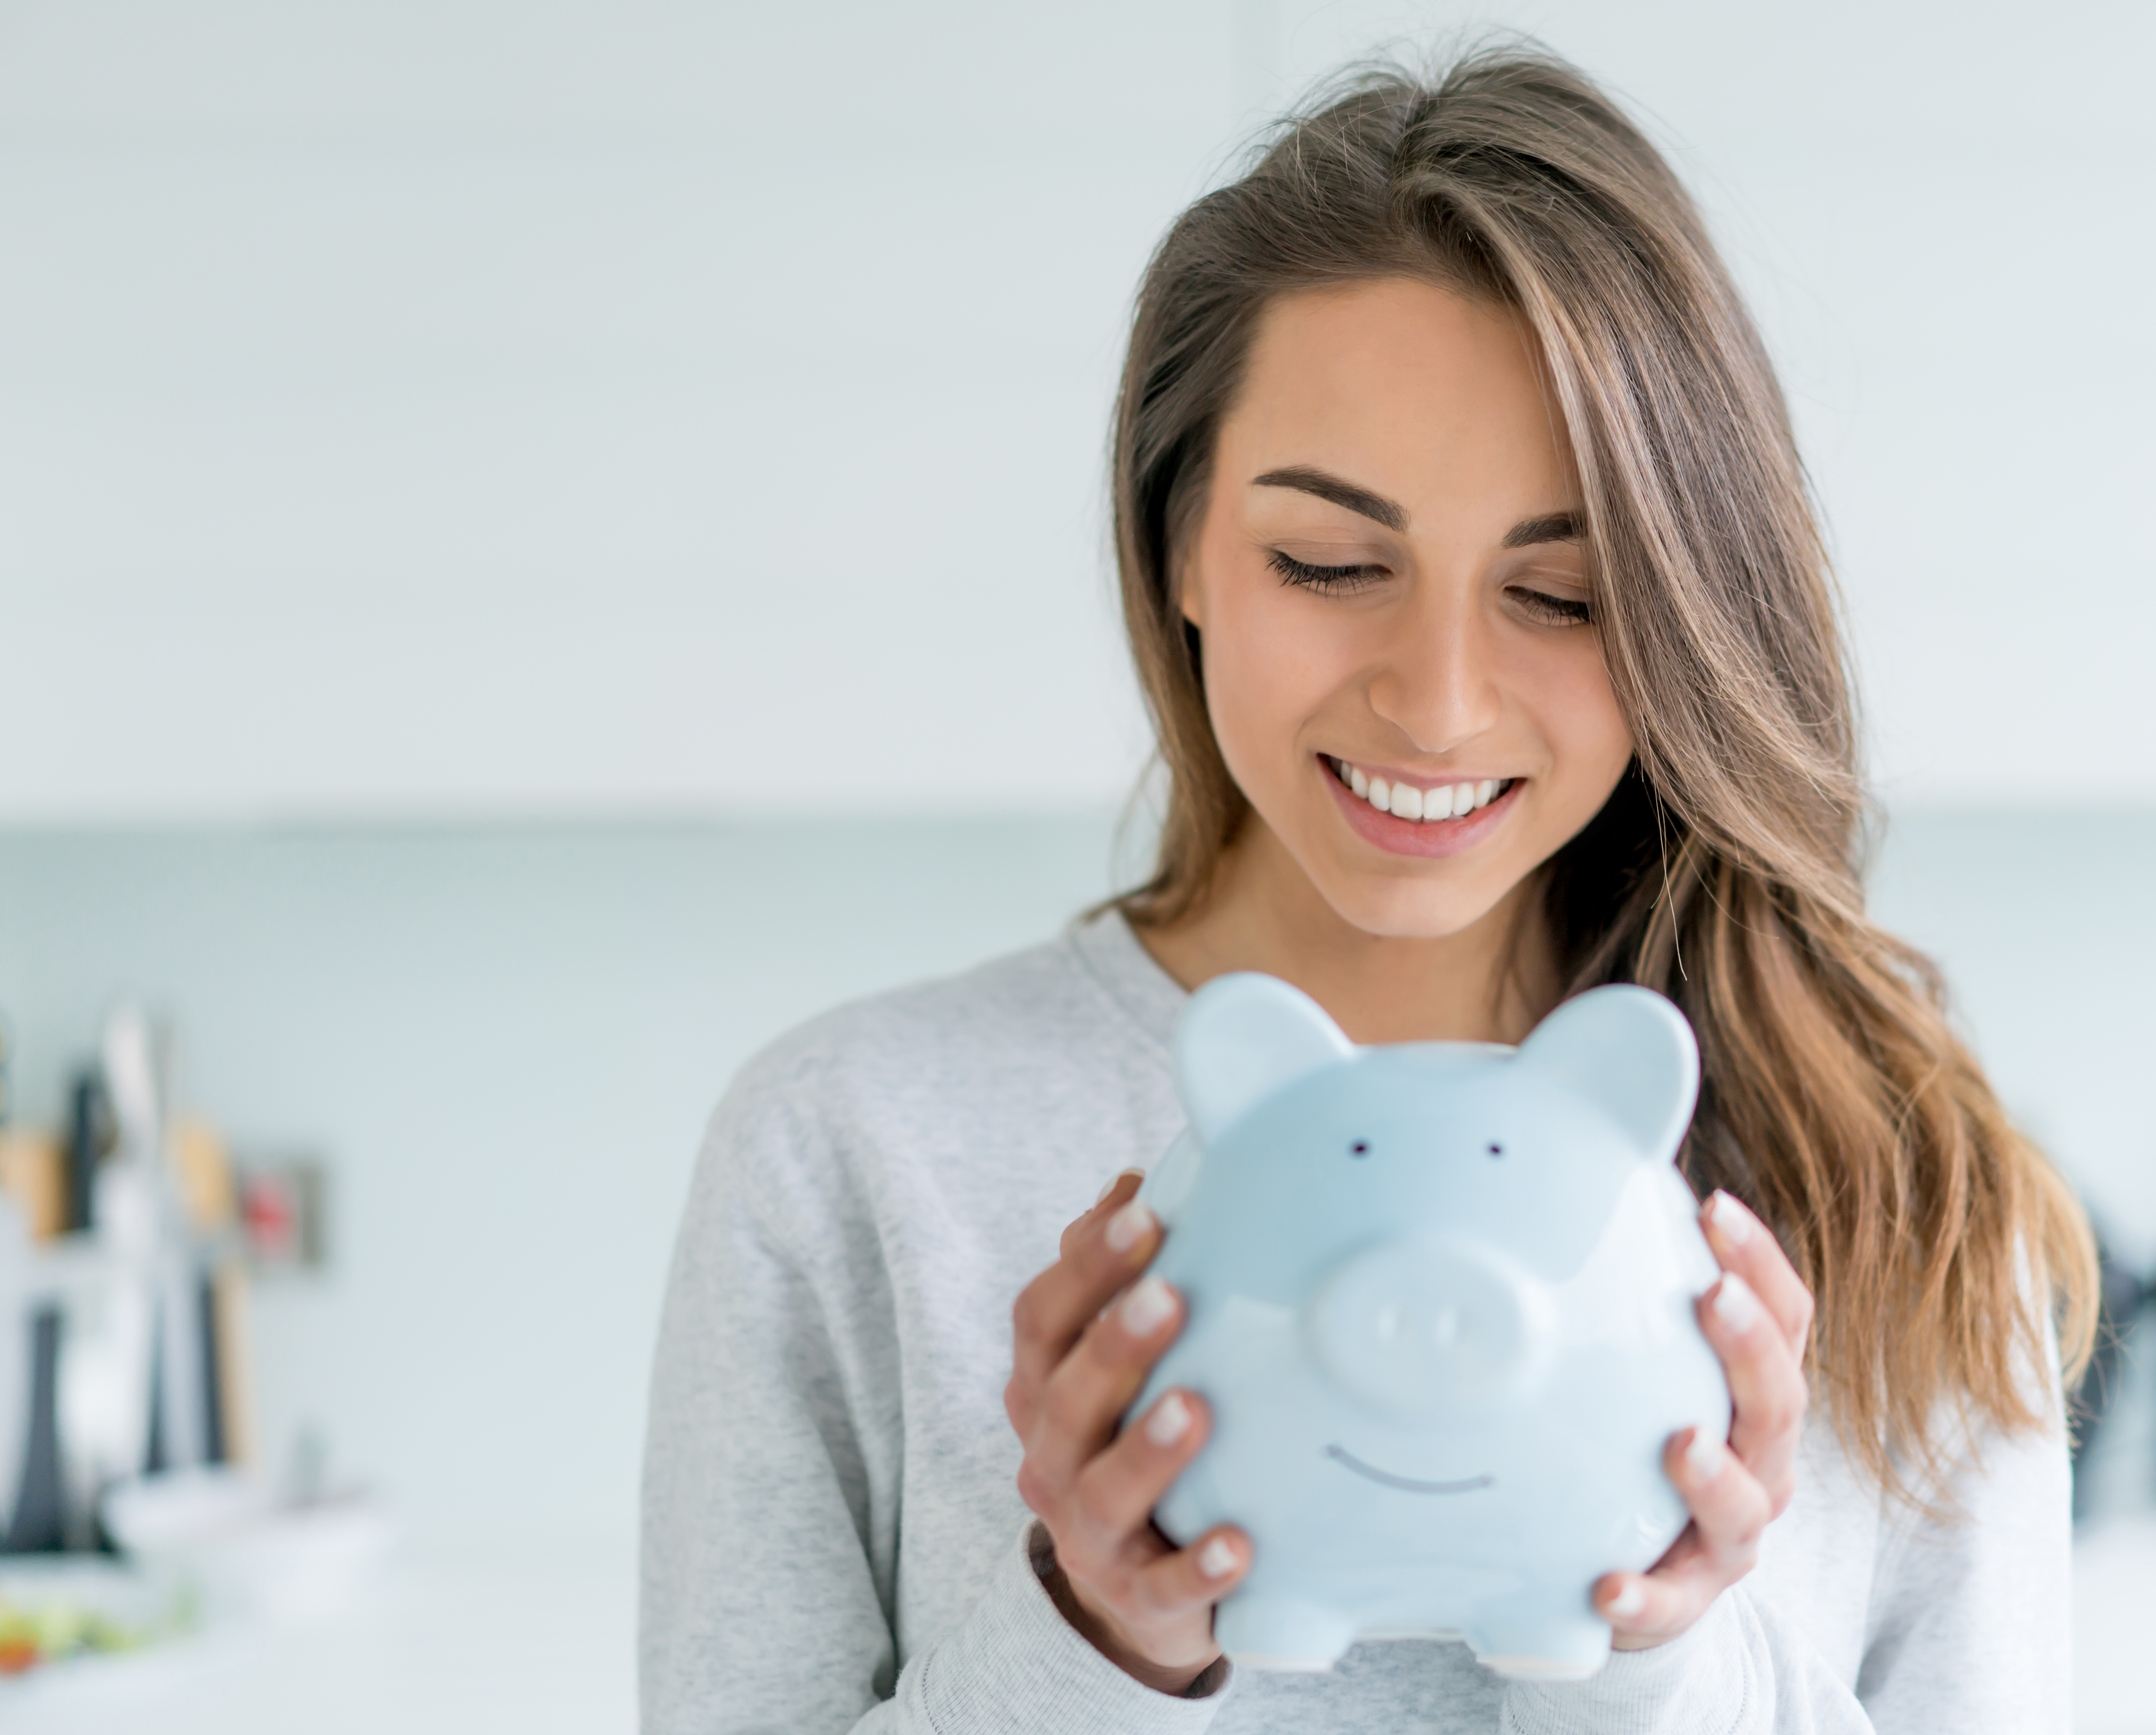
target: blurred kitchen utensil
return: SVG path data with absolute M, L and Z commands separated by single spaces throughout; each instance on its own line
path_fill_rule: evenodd
M 379 1502 L 362 1490 L 292 1503 L 258 1478 L 223 1467 L 194 1467 L 133 1479 L 109 1490 L 101 1509 L 106 1532 L 127 1555 L 148 1571 L 193 1586 L 212 1615 L 256 1615 L 276 1620 L 310 1619 L 335 1611 L 346 1602 L 391 1538 L 392 1524 Z
M 12 1528 L 14 1509 L 21 1493 L 25 1457 L 28 1452 L 33 1396 L 32 1354 L 33 1326 L 28 1291 L 31 1243 L 22 1216 L 7 1194 L 0 1193 L 0 1546 L 3 1546 Z

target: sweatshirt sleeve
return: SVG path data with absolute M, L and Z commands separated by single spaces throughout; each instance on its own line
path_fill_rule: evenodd
M 1949 1486 L 1943 1516 L 1927 1520 L 1902 1516 L 1887 1526 L 1876 1564 L 1866 1655 L 1856 1691 L 1881 1732 L 1952 1730 L 1958 1735 L 2063 1735 L 2071 1727 L 2071 1496 L 2070 1450 L 2054 1368 L 2046 1426 L 2021 1435 L 1984 1434 Z
M 1107 1729 L 1173 1735 L 1205 1729 L 1220 1699 L 1179 1700 L 1147 1690 L 1101 1656 L 1056 1611 L 1022 1537 L 985 1572 L 979 1599 L 965 1620 L 900 1665 L 894 1631 L 903 1437 L 894 1316 L 872 1219 L 831 1157 L 829 1132 L 770 1071 L 752 1067 L 720 1106 L 700 1160 L 670 1275 L 651 1389 L 643 1487 L 639 1662 L 644 1735 L 862 1731 L 880 1735 L 1047 1735 Z

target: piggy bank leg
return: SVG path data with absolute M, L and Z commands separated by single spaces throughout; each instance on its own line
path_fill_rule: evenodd
M 1240 1665 L 1265 1670 L 1317 1672 L 1329 1670 L 1354 1640 L 1355 1625 L 1346 1615 L 1304 1602 L 1266 1595 L 1246 1588 L 1219 1605 L 1214 1617 L 1214 1635 L 1223 1649 Z
M 1497 1673 L 1513 1676 L 1558 1681 L 1584 1679 L 1596 1672 L 1606 1661 L 1610 1650 L 1610 1629 L 1589 1609 L 1554 1609 L 1545 1603 L 1492 1609 L 1470 1637 L 1478 1660 Z

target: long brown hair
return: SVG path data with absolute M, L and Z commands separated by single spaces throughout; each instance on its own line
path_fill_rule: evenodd
M 1114 425 L 1113 503 L 1126 622 L 1170 782 L 1155 874 L 1119 902 L 1137 926 L 1172 925 L 1204 904 L 1247 814 L 1208 721 L 1197 637 L 1178 612 L 1176 567 L 1205 497 L 1216 429 L 1234 398 L 1257 318 L 1277 295 L 1404 275 L 1516 309 L 1537 338 L 1545 382 L 1572 443 L 1603 651 L 1636 748 L 1633 767 L 1602 812 L 1544 868 L 1546 906 L 1571 991 L 1618 979 L 1651 985 L 1684 1008 L 1701 1039 L 1704 1087 L 1683 1163 L 1696 1187 L 1727 1186 L 1774 1225 L 1819 1303 L 1812 1372 L 1851 1455 L 1895 1492 L 1930 1501 L 1951 1463 L 1944 1421 L 2038 1426 L 2051 1413 L 2034 1388 L 2056 1327 L 2071 1376 L 2094 1332 L 2095 1265 L 2087 1224 L 2064 1182 L 2014 1127 L 1948 1020 L 1934 967 L 1866 919 L 1860 868 L 1867 812 L 1832 581 L 1783 400 L 1762 343 L 1687 195 L 1652 146 L 1584 75 L 1543 53 L 1510 47 L 1468 54 L 1431 77 L 1388 67 L 1354 73 L 1286 122 L 1250 172 L 1192 205 L 1162 241 L 1142 284 Z

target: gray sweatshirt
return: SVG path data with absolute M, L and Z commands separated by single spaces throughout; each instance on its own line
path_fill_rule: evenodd
M 1652 1650 L 1617 1655 L 1587 1683 L 1530 1684 L 1491 1675 L 1456 1642 L 1398 1639 L 1359 1644 L 1330 1675 L 1273 1675 L 1241 1668 L 1205 1698 L 1165 1697 L 1122 1675 L 1063 1622 L 1040 1581 L 1046 1548 L 1014 1489 L 1020 1451 L 1002 1409 L 1013 1297 L 1056 1253 L 1059 1233 L 1122 1168 L 1152 1164 L 1183 1125 L 1169 1077 L 1169 1032 L 1184 995 L 1113 915 L 969 974 L 841 1008 L 783 1039 L 746 1066 L 716 1114 L 699 1163 L 672 1267 L 654 1375 L 644 1486 L 639 1673 L 645 1735 L 759 1731 L 988 1735 L 988 1732 L 1283 1732 L 1748 1735 L 1754 1732 L 2062 1732 L 2069 1727 L 2069 1486 L 2064 1433 L 1983 1440 L 1954 1487 L 1961 1522 L 1920 1522 L 1851 1471 L 1822 1420 L 1810 1424 L 1796 1500 L 1767 1534 L 1759 1565 L 1682 1637 Z

